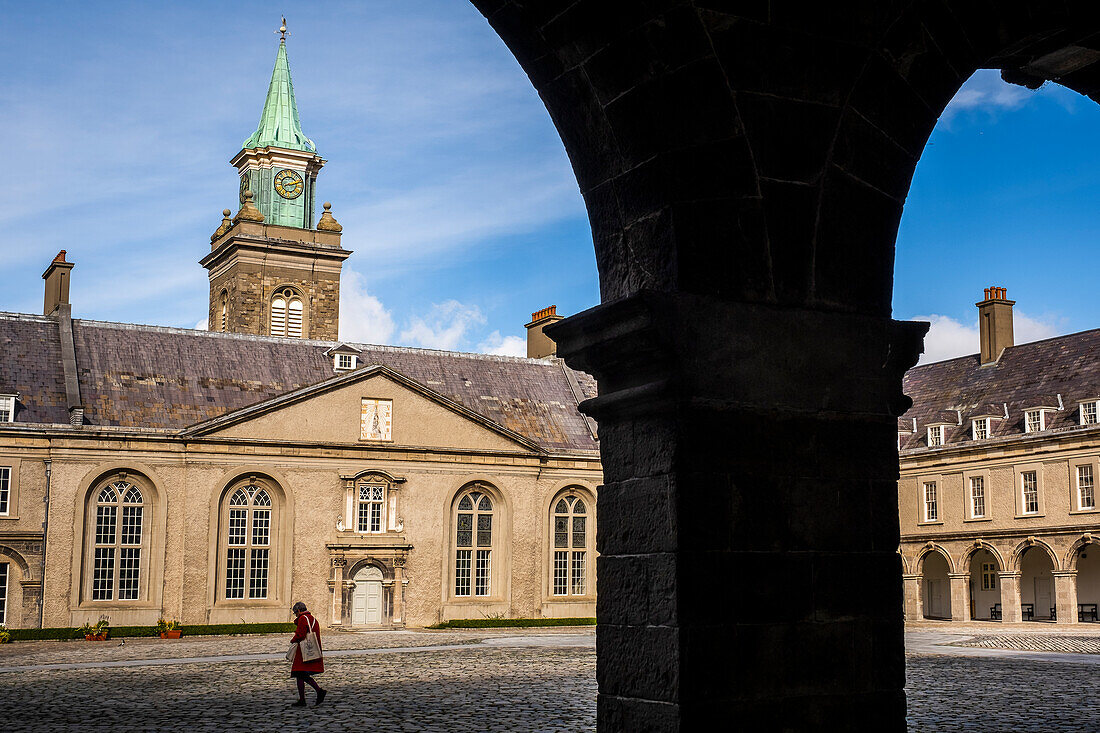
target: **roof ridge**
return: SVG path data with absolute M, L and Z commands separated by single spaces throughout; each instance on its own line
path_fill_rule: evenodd
M 74 323 L 96 327 L 115 328 L 125 330 L 142 330 L 160 333 L 169 333 L 214 338 L 222 338 L 273 343 L 285 343 L 304 344 L 331 348 L 343 344 L 361 349 L 380 350 L 395 353 L 414 353 L 444 355 L 497 362 L 530 363 L 550 365 L 554 364 L 554 360 L 472 352 L 467 352 L 427 348 L 367 343 L 347 340 L 290 339 L 283 337 L 216 331 L 178 327 L 105 321 L 93 319 L 74 319 Z M 45 317 L 27 316 L 49 323 L 51 318 Z M 7 315 L 21 317 L 28 314 L 8 314 L 0 313 L 0 317 Z
M 1025 347 L 1029 347 L 1048 342 L 1067 338 L 1083 336 L 1095 332 L 1100 332 L 1100 328 L 1093 328 L 1077 332 L 1052 336 L 1045 338 L 1013 345 L 1005 348 L 1005 351 L 1019 349 Z M 976 352 L 972 354 L 968 354 L 919 365 L 912 367 L 907 371 L 912 371 L 959 360 L 966 359 L 980 358 L 980 353 Z

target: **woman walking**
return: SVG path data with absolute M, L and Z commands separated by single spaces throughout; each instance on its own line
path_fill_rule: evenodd
M 291 607 L 295 617 L 296 630 L 292 638 L 293 654 L 291 677 L 296 680 L 299 700 L 291 705 L 297 707 L 305 706 L 305 686 L 307 682 L 317 693 L 316 705 L 320 705 L 328 692 L 314 681 L 313 676 L 324 672 L 323 658 L 320 654 L 320 644 L 319 625 L 314 617 L 309 613 L 305 604 L 299 600 Z M 303 661 L 302 641 L 307 641 L 307 636 L 316 635 L 318 657 L 309 661 Z

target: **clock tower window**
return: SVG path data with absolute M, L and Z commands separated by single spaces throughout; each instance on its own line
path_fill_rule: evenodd
M 303 320 L 304 310 L 302 298 L 293 290 L 289 288 L 279 290 L 271 300 L 271 320 L 270 335 L 275 336 L 294 338 L 303 338 Z

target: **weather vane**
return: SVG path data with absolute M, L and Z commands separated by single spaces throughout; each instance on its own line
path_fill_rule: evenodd
M 288 35 L 286 18 L 282 16 L 282 22 L 280 28 L 276 32 L 281 33 L 281 41 L 285 41 L 287 35 Z

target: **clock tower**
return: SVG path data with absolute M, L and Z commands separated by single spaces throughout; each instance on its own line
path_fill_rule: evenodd
M 301 129 L 286 50 L 286 23 L 284 19 L 275 63 L 259 124 L 230 162 L 238 170 L 240 209 L 233 218 L 227 208 L 221 225 L 211 238 L 212 251 L 199 262 L 209 271 L 210 288 L 209 330 L 335 341 L 338 337 L 339 281 L 342 262 L 352 253 L 340 247 L 341 227 L 332 216 L 329 203 L 314 227 L 316 178 L 325 162 L 317 153 L 315 145 Z

